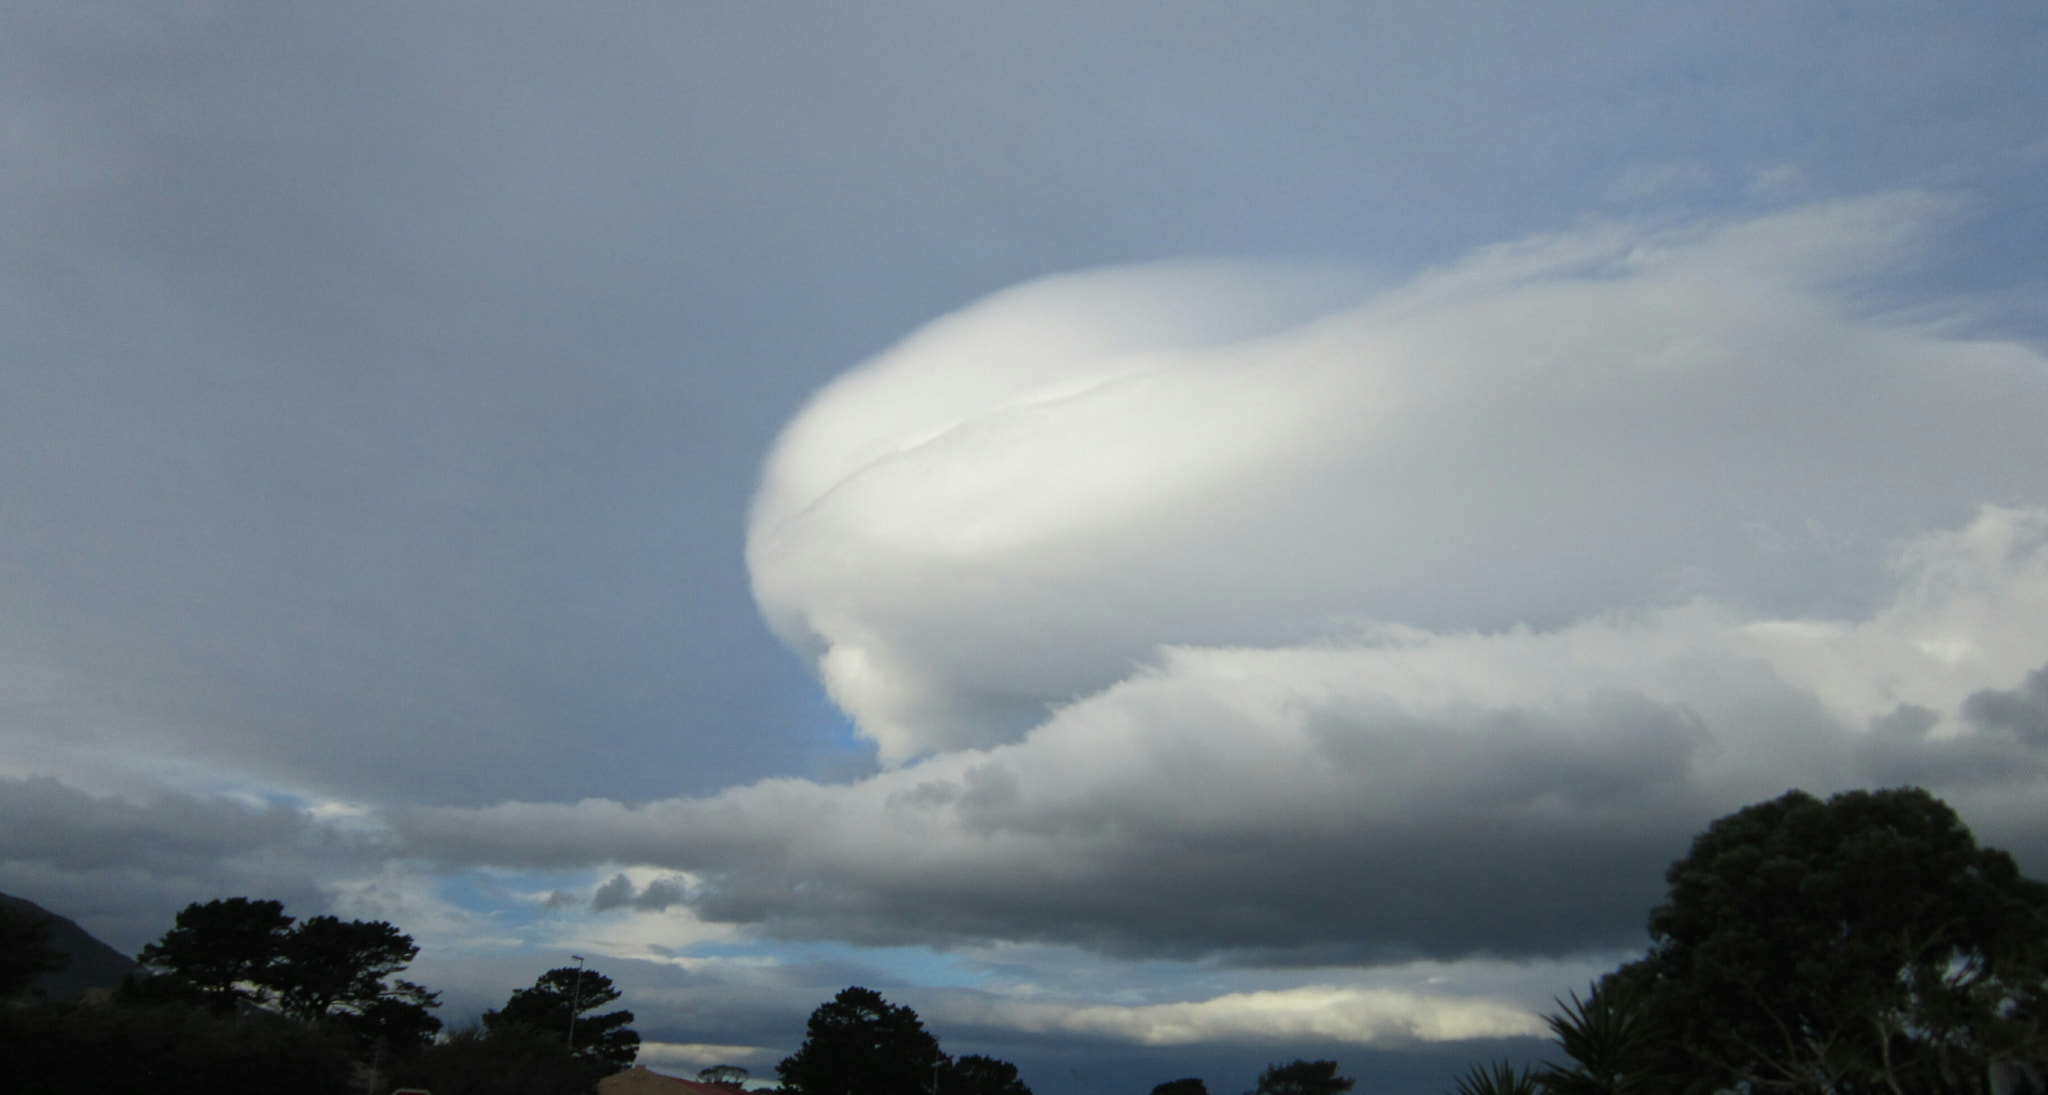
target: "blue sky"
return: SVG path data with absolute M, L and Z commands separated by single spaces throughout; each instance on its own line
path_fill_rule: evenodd
M 135 950 L 188 901 L 243 894 L 400 924 L 426 948 L 416 972 L 459 1021 L 578 952 L 625 986 L 656 1065 L 680 1072 L 729 1059 L 767 1075 L 817 1002 L 856 982 L 918 1007 L 949 1050 L 1010 1057 L 1040 1093 L 1129 1092 L 1187 1074 L 1240 1091 L 1268 1060 L 1335 1056 L 1371 1091 L 1441 1091 L 1467 1059 L 1536 1051 L 1537 1013 L 1635 948 L 1664 867 L 1709 818 L 1788 788 L 1926 784 L 2037 874 L 2048 869 L 2048 676 L 2048 281 L 2048 20 L 2036 5 L 1272 4 L 354 6 L 333 10 L 200 3 L 0 6 L 0 885 Z

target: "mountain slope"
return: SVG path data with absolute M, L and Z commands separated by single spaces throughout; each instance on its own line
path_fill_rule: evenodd
M 124 975 L 136 969 L 134 961 L 91 935 L 72 921 L 21 898 L 0 893 L 0 904 L 47 920 L 50 926 L 49 947 L 67 957 L 67 963 L 59 969 L 40 975 L 34 986 L 49 999 L 70 999 L 78 997 L 88 988 L 117 986 Z

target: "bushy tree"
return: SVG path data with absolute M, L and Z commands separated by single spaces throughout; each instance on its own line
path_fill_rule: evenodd
M 622 995 L 607 976 L 595 971 L 562 966 L 542 974 L 532 987 L 514 992 L 502 1009 L 486 1012 L 482 1018 L 485 1030 L 495 1036 L 519 1028 L 570 1046 L 575 1055 L 610 1073 L 629 1067 L 637 1055 L 641 1037 L 628 1026 L 635 1020 L 632 1012 L 624 1009 L 598 1015 L 587 1014 L 618 999 Z
M 1209 1095 L 1205 1082 L 1199 1078 L 1188 1077 L 1165 1082 L 1155 1086 L 1148 1095 Z
M 1308 1061 L 1298 1059 L 1285 1065 L 1269 1065 L 1261 1074 L 1252 1095 L 1342 1095 L 1354 1086 L 1355 1080 L 1337 1075 L 1338 1062 L 1327 1060 Z
M 784 1089 L 804 1095 L 901 1095 L 930 1089 L 942 1057 L 936 1039 L 927 1032 L 911 1007 L 889 1004 L 878 992 L 854 985 L 813 1011 L 807 1023 L 806 1037 L 798 1051 L 777 1064 L 777 1074 Z
M 721 1064 L 701 1069 L 696 1076 L 699 1082 L 738 1089 L 742 1089 L 750 1076 L 749 1070 L 743 1067 L 729 1064 Z
M 146 1092 L 152 1095 L 198 1095 L 232 1091 L 263 1095 L 344 1095 L 352 1074 L 351 1049 L 343 1033 L 266 1013 L 218 1016 L 206 1008 L 180 1002 L 161 1004 L 120 1001 L 104 1005 L 48 1004 L 32 1008 L 0 1008 L 0 1089 L 12 1095 L 72 1095 L 79 1092 Z
M 1589 1000 L 1568 1006 L 1550 1022 L 1575 1064 L 1544 1075 L 1557 1092 L 1714 1091 L 1741 1086 L 1754 1093 L 1982 1092 L 1993 1065 L 2036 1063 L 2048 1056 L 2048 886 L 2022 877 L 2007 853 L 1981 847 L 1951 809 L 1923 790 L 1907 789 L 1844 792 L 1824 801 L 1798 790 L 1715 821 L 1667 873 L 1669 896 L 1650 916 L 1652 948 L 1646 957 L 1603 978 Z
M 271 1008 L 305 1022 L 329 1022 L 368 1041 L 399 1049 L 425 1044 L 441 1026 L 429 1011 L 438 1005 L 438 996 L 411 982 L 386 980 L 411 962 L 419 951 L 410 937 L 383 921 L 343 921 L 331 916 L 317 916 L 295 924 L 278 903 L 238 897 L 187 906 L 161 941 L 145 946 L 138 961 L 157 976 L 131 989 L 131 996 L 159 1001 L 196 997 L 221 1015 L 243 1002 Z
M 464 1027 L 401 1061 L 392 1071 L 392 1086 L 428 1090 L 440 1095 L 587 1095 L 608 1071 L 601 1063 L 571 1053 L 560 1036 L 550 1037 L 528 1027 L 515 1025 L 490 1031 L 478 1026 Z
M 145 945 L 136 961 L 147 970 L 193 989 L 217 1013 L 227 1013 L 240 1001 L 267 1003 L 273 998 L 271 983 L 293 920 L 284 914 L 281 902 L 237 897 L 189 905 L 177 914 L 173 926 L 158 942 Z
M 938 1095 L 1031 1095 L 1031 1089 L 1020 1080 L 1018 1067 L 1009 1062 L 981 1055 L 965 1055 L 956 1059 L 944 1060 L 939 1069 Z

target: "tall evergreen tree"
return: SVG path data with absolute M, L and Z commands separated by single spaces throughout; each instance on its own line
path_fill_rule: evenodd
M 503 1008 L 486 1012 L 482 1018 L 485 1030 L 495 1036 L 518 1030 L 571 1045 L 574 1055 L 611 1073 L 629 1067 L 637 1055 L 641 1037 L 628 1026 L 635 1020 L 632 1011 L 623 1009 L 599 1015 L 587 1014 L 620 998 L 621 994 L 608 977 L 594 970 L 560 967 L 542 974 L 532 987 L 514 992 Z
M 805 1095 L 902 1095 L 931 1090 L 944 1059 L 937 1042 L 910 1007 L 891 1004 L 875 991 L 854 985 L 813 1011 L 807 1024 L 806 1039 L 797 1051 L 777 1064 L 777 1075 L 785 1089 Z

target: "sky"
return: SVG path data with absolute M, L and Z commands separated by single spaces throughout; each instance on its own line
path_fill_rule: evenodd
M 1926 785 L 2036 876 L 2048 875 L 2048 94 L 2048 14 L 2037 5 L 1499 4 L 274 4 L 0 4 L 0 885 L 134 952 L 189 902 L 242 894 L 401 926 L 423 946 L 413 971 L 460 1024 L 577 953 L 621 984 L 653 1066 L 680 1074 L 727 1062 L 770 1077 L 814 1006 L 854 983 L 916 1008 L 947 1050 L 1013 1059 L 1039 1095 L 1133 1095 L 1190 1074 L 1227 1095 L 1272 1061 L 1333 1057 L 1369 1093 L 1443 1092 L 1470 1061 L 1543 1053 L 1541 1013 L 1642 948 L 1664 869 L 1710 819 L 1787 790 Z

